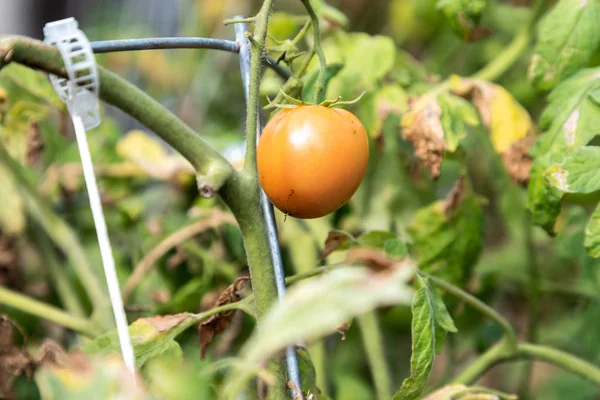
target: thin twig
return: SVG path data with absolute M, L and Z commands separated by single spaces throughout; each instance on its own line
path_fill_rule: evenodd
M 206 218 L 185 227 L 171 234 L 150 251 L 136 266 L 126 283 L 122 291 L 123 302 L 125 302 L 129 299 L 136 287 L 148 273 L 156 262 L 168 252 L 172 248 L 188 240 L 210 228 L 214 228 L 227 223 L 234 225 L 238 224 L 233 216 L 214 207 Z

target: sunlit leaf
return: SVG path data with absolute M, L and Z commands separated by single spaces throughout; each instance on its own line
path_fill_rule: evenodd
M 171 355 L 181 354 L 181 349 L 177 350 L 179 347 L 173 339 L 178 335 L 197 321 L 193 314 L 185 313 L 162 316 L 157 316 L 139 319 L 130 325 L 129 330 L 132 341 L 137 366 L 141 367 L 149 360 L 160 355 L 166 354 Z M 117 331 L 112 331 L 99 337 L 83 346 L 83 350 L 90 354 L 107 355 L 120 353 L 120 347 Z
M 117 144 L 116 151 L 123 159 L 133 162 L 146 174 L 157 179 L 167 180 L 171 179 L 180 173 L 185 173 L 189 174 L 194 173 L 190 163 L 183 158 L 176 155 L 169 155 L 161 143 L 156 139 L 151 137 L 143 131 L 136 130 L 130 132 L 122 139 Z
M 37 370 L 35 377 L 42 399 L 70 400 L 93 399 L 112 399 L 123 398 L 135 400 L 149 400 L 154 398 L 143 391 L 143 385 L 136 385 L 135 381 L 119 356 L 101 357 L 93 357 L 87 358 L 80 354 L 71 355 L 65 366 L 52 364 Z
M 577 149 L 567 154 L 549 167 L 545 172 L 546 178 L 552 186 L 564 193 L 583 193 L 588 194 L 600 190 L 600 148 L 596 147 L 586 146 Z
M 26 220 L 23 199 L 20 194 L 19 190 L 10 173 L 4 165 L 0 164 L 0 180 L 2 187 L 0 190 L 0 230 L 7 235 L 17 235 L 23 232 L 26 224 Z
M 274 307 L 265 315 L 252 336 L 246 343 L 241 352 L 242 357 L 249 363 L 255 363 L 259 365 L 287 346 L 298 342 L 310 342 L 332 332 L 353 317 L 364 313 L 383 305 L 406 304 L 412 300 L 412 288 L 407 284 L 415 271 L 410 260 L 397 262 L 396 267 L 381 273 L 375 273 L 369 269 L 358 267 L 336 269 L 326 274 L 292 286 L 283 301 Z M 232 398 L 252 375 L 246 371 L 237 371 L 230 375 L 227 385 L 227 394 Z
M 600 45 L 600 37 L 595 30 L 600 23 L 600 4 L 595 0 L 560 0 L 549 13 L 545 15 L 538 25 L 538 39 L 529 68 L 529 78 L 536 87 L 543 89 L 549 89 L 565 78 L 572 74 L 580 68 L 587 66 Z

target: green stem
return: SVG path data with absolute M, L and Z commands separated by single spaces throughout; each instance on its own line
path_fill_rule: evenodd
M 528 273 L 529 277 L 528 286 L 529 291 L 528 296 L 528 312 L 529 316 L 527 340 L 532 343 L 538 342 L 538 322 L 539 316 L 541 291 L 540 286 L 541 280 L 541 276 L 537 262 L 535 251 L 535 244 L 533 238 L 533 229 L 531 219 L 529 213 L 525 213 L 523 220 L 523 227 L 525 234 L 525 243 L 528 261 Z M 532 363 L 527 363 L 524 371 L 521 377 L 519 392 L 519 398 L 524 400 L 528 398 L 529 387 L 533 368 Z
M 492 81 L 496 80 L 508 70 L 521 55 L 529 43 L 531 38 L 530 30 L 526 29 L 517 34 L 508 46 L 489 63 L 479 71 L 472 75 L 472 78 L 481 80 Z
M 316 13 L 309 0 L 301 0 L 307 11 L 311 19 L 314 38 L 313 41 L 313 50 L 318 56 L 320 65 L 318 77 L 314 85 L 313 97 L 312 102 L 319 105 L 323 99 L 323 95 L 326 67 L 326 60 L 325 55 L 321 46 L 320 37 L 320 28 L 318 16 Z
M 515 331 L 509 321 L 507 320 L 492 308 L 472 295 L 457 287 L 439 278 L 423 272 L 419 272 L 421 275 L 429 277 L 432 282 L 437 286 L 456 297 L 463 300 L 468 304 L 501 326 L 504 332 L 507 341 L 513 345 L 516 345 L 517 341 Z
M 104 101 L 115 106 L 135 118 L 157 134 L 185 157 L 194 167 L 198 174 L 204 189 L 201 194 L 217 192 L 230 174 L 234 173 L 233 168 L 219 152 L 214 149 L 195 132 L 158 102 L 136 87 L 113 73 L 99 66 L 98 71 L 100 86 L 99 96 Z M 34 39 L 18 36 L 0 36 L 0 68 L 10 62 L 17 62 L 32 68 L 40 69 L 59 76 L 66 76 L 63 62 L 57 49 Z
M 469 385 L 474 382 L 487 371 L 495 365 L 508 357 L 510 353 L 507 349 L 508 347 L 505 341 L 501 341 L 490 348 L 485 352 L 456 377 L 452 381 L 452 383 Z
M 247 172 L 253 177 L 257 177 L 256 156 L 259 97 L 259 91 L 263 52 L 264 52 L 270 14 L 276 0 L 265 0 L 255 18 L 255 29 L 251 43 L 250 60 L 249 93 L 247 105 L 246 124 L 246 151 L 244 169 Z
M 54 249 L 47 236 L 37 231 L 33 233 L 38 244 L 40 252 L 47 265 L 51 278 L 54 283 L 55 289 L 64 308 L 73 315 L 82 318 L 86 316 L 83 306 L 70 280 L 66 270 L 60 266 L 56 257 Z
M 358 321 L 362 337 L 376 390 L 378 400 L 388 400 L 392 398 L 391 387 L 391 381 L 389 371 L 386 362 L 382 332 L 378 323 L 376 311 L 372 311 L 364 314 L 358 317 Z
M 568 353 L 549 347 L 528 343 L 523 343 L 518 345 L 518 351 L 517 358 L 544 361 L 553 364 L 582 377 L 600 386 L 600 368 L 597 366 Z
M 535 25 L 543 10 L 546 0 L 536 0 L 532 8 L 531 14 L 525 26 L 513 39 L 510 44 L 489 63 L 483 68 L 472 76 L 472 78 L 490 81 L 496 80 L 506 72 L 518 59 L 529 44 L 532 38 Z
M 0 162 L 7 167 L 20 187 L 26 201 L 27 208 L 34 220 L 38 222 L 47 234 L 65 254 L 77 274 L 87 293 L 94 307 L 95 316 L 103 327 L 109 329 L 115 325 L 110 308 L 110 303 L 95 269 L 90 264 L 76 234 L 66 222 L 58 216 L 40 196 L 29 180 L 23 167 L 9 155 L 4 146 L 0 144 Z
M 69 314 L 57 308 L 44 303 L 1 286 L 0 287 L 0 304 L 2 304 L 47 320 L 75 331 L 79 333 L 92 338 L 99 334 L 99 327 L 89 320 Z
M 506 341 L 502 341 L 492 347 L 453 380 L 453 383 L 469 385 L 474 382 L 492 367 L 497 364 L 502 362 L 525 359 L 543 361 L 552 364 L 572 373 L 580 376 L 600 386 L 600 369 L 599 367 L 577 357 L 565 352 L 545 346 L 528 343 L 519 343 L 516 348 L 511 350 L 511 346 Z

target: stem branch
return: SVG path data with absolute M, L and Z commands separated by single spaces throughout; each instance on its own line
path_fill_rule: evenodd
M 361 333 L 377 394 L 377 400 L 388 400 L 393 397 L 390 391 L 391 385 L 390 375 L 387 367 L 382 334 L 379 324 L 378 324 L 376 311 L 372 311 L 358 317 L 358 320 Z
M 307 11 L 311 19 L 314 38 L 311 53 L 314 51 L 318 55 L 320 65 L 318 77 L 314 85 L 313 98 L 313 103 L 318 104 L 323 100 L 322 96 L 323 96 L 324 85 L 326 68 L 326 60 L 325 55 L 321 46 L 320 37 L 320 29 L 318 16 L 316 13 L 309 0 L 301 0 Z M 312 55 L 309 55 L 309 62 Z
M 62 310 L 39 301 L 1 286 L 0 287 L 0 304 L 2 304 L 47 320 L 75 331 L 91 338 L 95 337 L 99 332 L 99 327 L 90 320 L 78 317 L 67 313 Z

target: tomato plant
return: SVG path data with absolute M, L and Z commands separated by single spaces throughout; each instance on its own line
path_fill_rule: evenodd
M 64 74 L 57 50 L 26 36 L 0 35 L 0 398 L 258 399 L 425 400 L 460 399 L 594 399 L 600 397 L 600 302 L 600 219 L 597 127 L 600 123 L 600 1 L 408 0 L 372 1 L 321 0 L 225 2 L 202 0 L 185 3 L 177 38 L 133 39 L 143 51 L 97 54 L 100 99 L 127 115 L 105 110 L 102 125 L 88 133 L 134 349 L 138 377 L 134 381 L 123 366 L 77 149 L 65 107 L 48 84 L 47 73 Z M 92 40 L 143 35 L 132 22 L 125 33 L 95 15 L 94 24 L 80 23 Z M 273 228 L 261 187 L 276 206 Z M 194 50 L 145 50 L 193 43 Z M 232 24 L 240 41 L 201 38 L 234 36 Z M 285 276 L 274 273 L 280 254 Z M 120 76 L 136 77 L 135 87 Z

